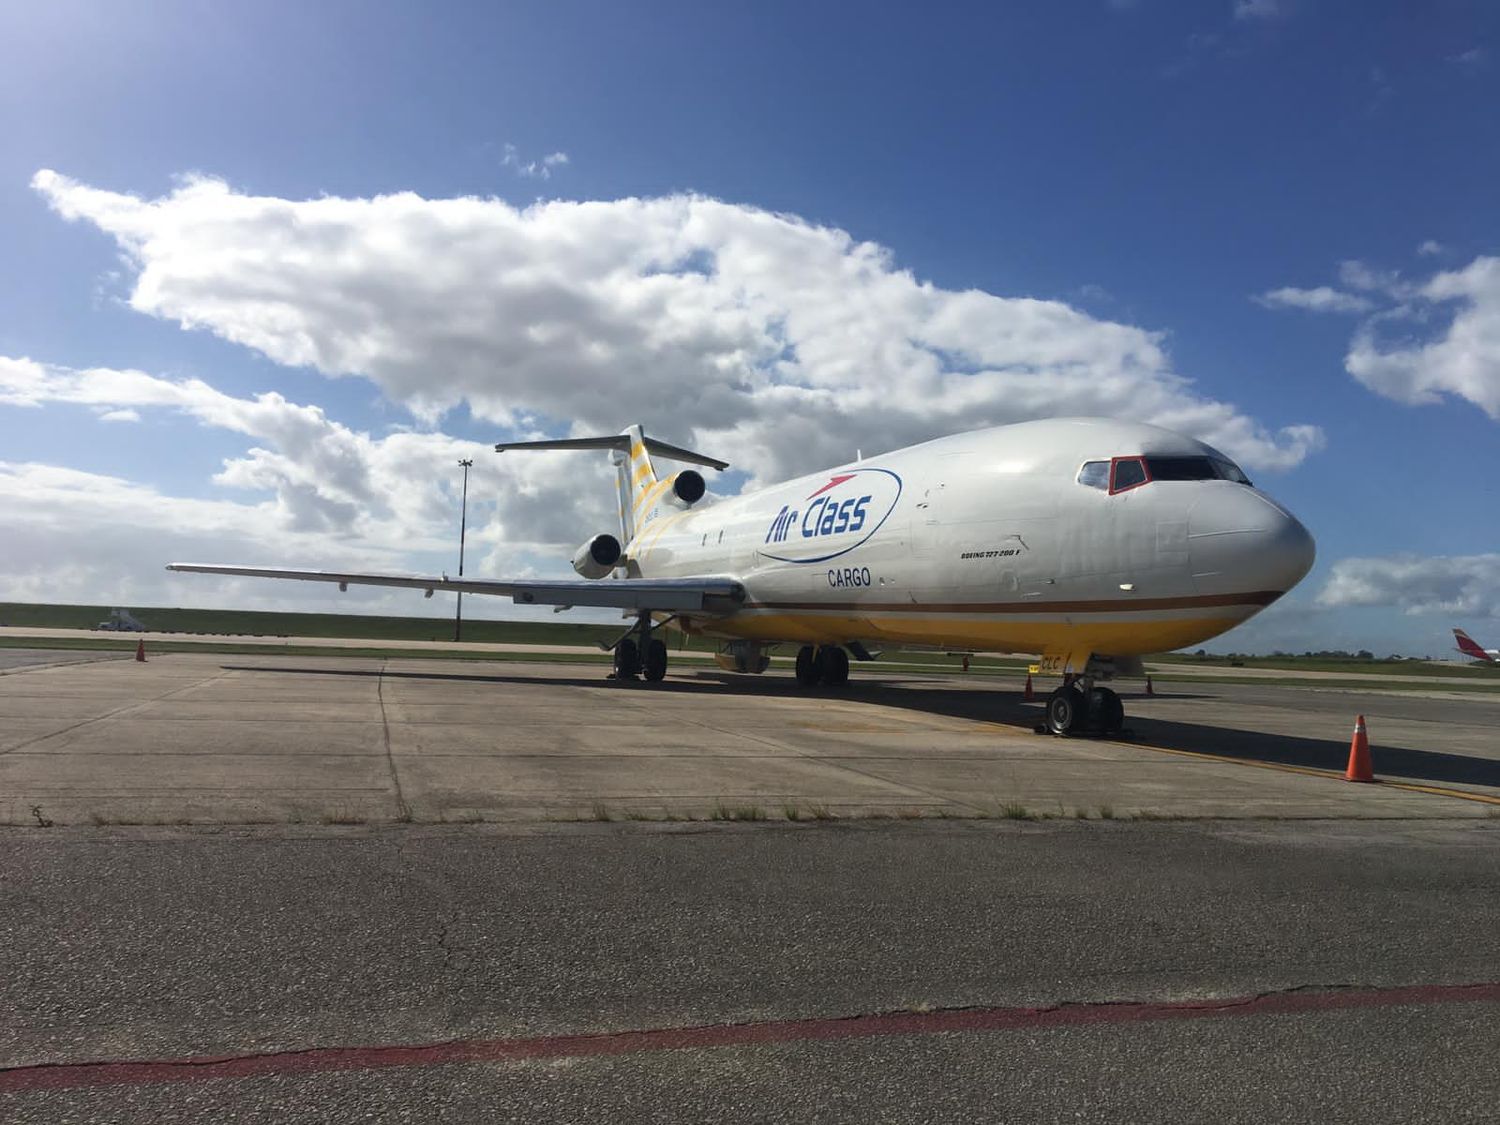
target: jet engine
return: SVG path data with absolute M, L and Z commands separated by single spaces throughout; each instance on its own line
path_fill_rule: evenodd
M 706 489 L 704 478 L 696 471 L 689 469 L 681 471 L 674 476 L 664 499 L 668 503 L 683 510 L 689 508 L 704 496 Z
M 608 576 L 620 563 L 622 551 L 618 538 L 608 534 L 600 534 L 583 543 L 577 550 L 572 559 L 572 565 L 576 572 L 585 578 L 598 579 Z

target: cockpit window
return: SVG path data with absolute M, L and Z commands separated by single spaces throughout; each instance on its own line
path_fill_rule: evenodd
M 1115 458 L 1112 463 L 1113 468 L 1110 492 L 1113 494 L 1145 484 L 1149 479 L 1143 459 L 1136 457 L 1129 458 Z
M 1238 466 L 1230 462 L 1215 458 L 1213 463 L 1221 478 L 1227 480 L 1249 486 L 1253 483 Z
M 1200 480 L 1227 480 L 1245 484 L 1251 483 L 1237 467 L 1226 461 L 1205 456 L 1150 456 L 1145 459 L 1151 480 L 1191 481 Z
M 1179 481 L 1218 479 L 1218 474 L 1208 457 L 1194 456 L 1175 456 L 1173 457 L 1148 457 L 1147 462 L 1152 479 Z
M 1110 465 L 1109 461 L 1090 461 L 1083 465 L 1077 478 L 1078 483 L 1098 489 L 1105 490 L 1109 489 Z
M 1108 461 L 1100 460 L 1084 462 L 1076 478 L 1079 484 L 1108 491 L 1111 495 L 1155 481 L 1181 481 L 1224 480 L 1249 486 L 1252 482 L 1237 465 L 1218 457 L 1178 455 L 1118 456 Z

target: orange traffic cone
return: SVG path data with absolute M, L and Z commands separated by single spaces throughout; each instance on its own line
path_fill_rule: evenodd
M 1146 689 L 1145 694 L 1148 696 L 1155 696 L 1153 681 L 1149 673 L 1146 677 Z
M 1029 702 L 1035 699 L 1031 674 L 1028 672 L 1024 687 L 1023 700 Z
M 1345 777 L 1348 782 L 1375 782 L 1364 716 L 1362 714 L 1357 716 L 1350 748 L 1350 752 Z
M 134 659 L 138 662 L 146 662 L 146 658 L 144 646 L 144 640 L 140 638 Z

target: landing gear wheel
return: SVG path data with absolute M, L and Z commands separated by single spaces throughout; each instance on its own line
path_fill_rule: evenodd
M 811 687 L 819 683 L 822 677 L 823 668 L 822 663 L 818 660 L 816 650 L 811 646 L 804 646 L 799 649 L 796 659 L 795 672 L 797 683 L 804 687 Z
M 643 666 L 644 678 L 650 682 L 657 682 L 663 679 L 666 673 L 668 662 L 668 652 L 665 642 L 660 639 L 653 638 L 647 642 L 644 653 Z
M 1087 700 L 1081 691 L 1070 685 L 1054 689 L 1048 700 L 1046 710 L 1046 727 L 1054 735 L 1065 736 L 1084 726 L 1087 720 Z
M 1124 726 L 1124 710 L 1122 702 L 1114 691 L 1108 688 L 1095 688 L 1089 694 L 1088 700 L 1091 723 L 1103 734 L 1118 734 Z
M 639 673 L 641 664 L 639 650 L 635 641 L 628 637 L 619 641 L 614 650 L 614 674 L 616 679 L 634 679 Z
M 846 685 L 849 677 L 849 662 L 847 653 L 840 646 L 823 646 L 818 651 L 816 660 L 821 672 L 821 680 L 826 686 L 835 687 Z

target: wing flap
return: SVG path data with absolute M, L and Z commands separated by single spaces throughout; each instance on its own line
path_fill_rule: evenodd
M 744 589 L 736 579 L 716 577 L 650 580 L 642 579 L 586 580 L 525 580 L 453 579 L 443 576 L 369 574 L 228 565 L 172 563 L 166 569 L 178 572 L 337 583 L 342 589 L 354 584 L 512 597 L 515 604 L 614 608 L 639 611 L 664 610 L 716 613 L 732 613 L 745 599 Z

